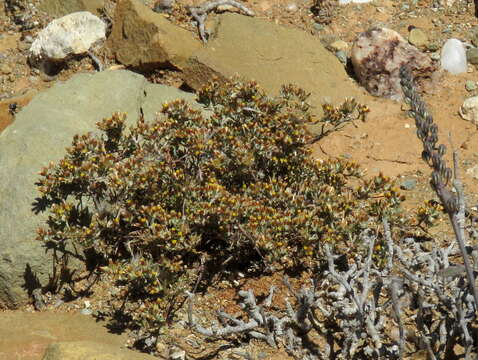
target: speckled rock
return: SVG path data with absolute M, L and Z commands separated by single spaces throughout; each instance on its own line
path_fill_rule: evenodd
M 75 55 L 85 53 L 94 45 L 104 40 L 106 31 L 106 24 L 98 17 L 86 11 L 83 11 L 70 14 L 50 22 L 47 27 L 40 32 L 30 48 L 31 56 L 35 61 L 41 60 L 58 61 L 62 60 L 71 55 Z
M 403 96 L 399 78 L 399 70 L 402 64 L 407 64 L 411 69 L 414 77 L 428 76 L 436 69 L 429 56 L 421 52 L 415 47 L 409 44 L 401 35 L 394 31 L 386 28 L 373 28 L 360 34 L 354 43 L 351 54 L 351 58 L 354 69 L 360 83 L 363 86 L 373 95 L 383 97 L 387 97 L 398 100 Z

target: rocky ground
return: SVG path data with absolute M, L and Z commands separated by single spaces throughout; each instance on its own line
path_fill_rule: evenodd
M 478 44 L 478 30 L 473 2 L 459 0 L 443 2 L 415 0 L 407 1 L 376 0 L 370 3 L 341 6 L 331 0 L 313 2 L 298 0 L 252 0 L 246 3 L 258 18 L 304 31 L 319 39 L 332 52 L 343 51 L 337 56 L 350 55 L 351 46 L 358 33 L 374 26 L 384 26 L 396 31 L 436 59 L 444 42 L 450 38 L 457 38 L 469 44 Z M 371 175 L 381 172 L 398 180 L 407 198 L 405 206 L 412 210 L 424 201 L 435 197 L 428 185 L 430 170 L 420 157 L 421 145 L 415 135 L 415 124 L 406 114 L 407 107 L 398 102 L 358 94 L 371 109 L 366 122 L 348 126 L 344 129 L 327 137 L 312 149 L 317 158 L 340 157 L 357 161 Z M 41 10 L 33 11 L 32 17 L 17 25 L 6 7 L 0 6 L 0 132 L 15 121 L 15 114 L 36 95 L 60 81 L 67 80 L 77 73 L 96 71 L 94 64 L 88 56 L 72 57 L 63 69 L 54 75 L 46 74 L 30 66 L 28 60 L 28 50 L 38 31 L 55 17 Z M 449 132 L 455 148 L 459 149 L 461 169 L 469 206 L 478 202 L 478 149 L 476 125 L 459 117 L 458 109 L 466 98 L 477 94 L 478 68 L 469 63 L 468 73 L 453 75 L 443 72 L 435 79 L 425 84 L 423 96 L 439 127 L 439 136 L 447 145 Z M 101 326 L 92 331 L 85 326 L 91 319 L 79 313 L 91 314 L 101 306 L 102 287 L 94 287 L 89 296 L 62 303 L 60 295 L 46 296 L 45 318 L 28 315 L 36 311 L 33 305 L 0 314 L 0 321 L 4 324 L 7 318 L 18 316 L 17 320 L 9 320 L 8 329 L 13 328 L 21 321 L 33 325 L 24 331 L 32 334 L 27 338 L 20 332 L 13 331 L 0 336 L 0 359 L 40 359 L 47 344 L 53 341 L 72 340 L 94 341 L 98 335 L 88 338 L 81 335 L 69 338 L 64 335 L 69 329 L 64 322 L 52 321 L 51 316 L 61 317 L 68 313 L 76 313 L 77 328 L 84 327 L 85 332 L 100 332 Z M 277 285 L 281 294 L 288 292 L 282 282 L 282 273 L 270 277 L 224 280 L 198 300 L 198 311 L 211 313 L 221 307 L 233 313 L 239 310 L 234 300 L 237 288 L 252 288 L 259 294 L 266 294 L 271 283 Z M 165 337 L 164 347 L 158 349 L 158 354 L 164 356 L 169 352 L 181 354 L 184 349 L 192 358 L 239 358 L 227 344 L 209 343 L 185 332 L 179 327 L 173 327 Z M 143 73 L 151 82 L 186 88 L 180 71 L 165 69 Z M 254 341 L 247 349 L 259 359 L 275 359 L 288 358 L 284 351 L 276 351 Z M 183 11 L 179 8 L 164 17 L 190 31 L 199 39 L 197 30 Z M 105 68 L 120 68 L 125 66 L 117 61 L 108 47 L 102 47 L 97 53 Z M 431 235 L 445 244 L 450 242 L 450 228 L 444 223 L 433 229 Z M 116 2 L 109 0 L 105 3 L 103 16 L 112 19 Z M 87 287 L 89 279 L 77 284 L 76 293 Z M 202 1 L 180 0 L 181 5 L 196 5 Z M 30 1 L 31 8 L 41 9 L 41 0 Z M 211 29 L 214 25 L 215 14 L 211 14 L 207 24 Z M 143 1 L 150 8 L 155 6 L 154 1 Z M 344 81 L 339 86 L 347 87 L 351 84 Z M 289 55 L 300 57 L 300 52 Z M 351 81 L 356 81 L 350 73 Z

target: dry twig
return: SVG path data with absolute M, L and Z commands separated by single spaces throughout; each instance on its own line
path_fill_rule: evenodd
M 189 7 L 189 11 L 192 17 L 196 20 L 200 36 L 203 42 L 206 43 L 208 38 L 205 29 L 205 24 L 207 17 L 208 13 L 216 9 L 220 6 L 228 5 L 236 8 L 240 10 L 249 16 L 255 16 L 254 12 L 250 10 L 245 6 L 238 2 L 234 0 L 219 0 L 205 3 L 197 7 Z

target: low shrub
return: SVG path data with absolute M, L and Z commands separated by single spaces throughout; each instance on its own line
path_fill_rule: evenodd
M 121 290 L 112 300 L 120 306 L 127 325 L 141 330 L 145 336 L 156 335 L 172 311 L 173 300 L 196 282 L 200 262 L 204 273 L 211 275 L 228 268 L 269 270 L 272 264 L 311 268 L 324 258 L 324 244 L 329 243 L 352 252 L 360 233 L 385 216 L 392 222 L 401 220 L 399 206 L 403 198 L 389 178 L 382 175 L 365 180 L 357 164 L 341 160 L 313 160 L 308 145 L 313 138 L 305 129 L 305 124 L 317 122 L 337 127 L 345 125 L 341 119 L 353 120 L 364 116 L 367 109 L 351 100 L 337 108 L 327 105 L 324 117 L 316 120 L 307 101 L 308 94 L 292 86 L 284 86 L 279 97 L 270 98 L 254 83 L 232 82 L 226 85 L 212 84 L 198 92 L 198 100 L 208 111 L 207 115 L 180 100 L 165 104 L 154 121 L 146 122 L 141 117 L 131 129 L 124 128 L 126 115 L 117 113 L 97 124 L 101 135 L 90 133 L 75 137 L 64 159 L 43 169 L 38 185 L 49 213 L 48 225 L 39 231 L 39 238 L 50 247 L 61 248 L 70 243 L 94 250 L 102 259 L 103 269 L 113 276 Z

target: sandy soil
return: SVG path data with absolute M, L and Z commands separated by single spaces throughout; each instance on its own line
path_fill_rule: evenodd
M 321 18 L 323 29 L 318 32 L 311 9 L 311 1 L 295 0 L 251 0 L 247 4 L 260 17 L 281 24 L 297 27 L 314 34 L 326 45 L 337 39 L 346 41 L 350 49 L 356 34 L 376 25 L 390 27 L 407 38 L 410 25 L 423 29 L 428 35 L 430 44 L 437 44 L 438 50 L 446 39 L 455 37 L 470 43 L 471 28 L 477 24 L 472 3 L 458 0 L 450 7 L 433 9 L 431 0 L 405 1 L 377 0 L 370 4 L 352 5 L 340 7 L 331 0 L 323 0 L 324 13 Z M 329 136 L 314 146 L 314 156 L 322 158 L 331 157 L 346 157 L 360 163 L 370 176 L 382 172 L 401 181 L 406 178 L 415 178 L 418 183 L 411 191 L 403 191 L 407 198 L 404 206 L 412 210 L 424 201 L 435 197 L 428 185 L 430 170 L 421 159 L 421 145 L 415 135 L 416 129 L 413 120 L 407 117 L 402 104 L 391 100 L 374 98 L 368 105 L 371 110 L 366 122 L 348 126 L 342 130 Z M 51 86 L 55 81 L 67 79 L 79 71 L 95 71 L 89 58 L 75 59 L 54 79 L 46 78 L 30 69 L 26 60 L 28 45 L 25 39 L 27 35 L 33 36 L 38 29 L 23 32 L 5 15 L 3 7 L 0 7 L 0 67 L 0 132 L 14 121 L 14 112 L 10 108 L 10 104 L 16 103 L 19 108 L 26 105 L 35 93 Z M 423 96 L 439 128 L 439 139 L 450 148 L 449 133 L 455 148 L 460 150 L 461 173 L 470 206 L 478 202 L 478 180 L 466 171 L 478 164 L 477 129 L 475 125 L 460 118 L 457 111 L 465 98 L 476 94 L 465 89 L 466 80 L 478 81 L 478 70 L 470 65 L 468 73 L 455 76 L 443 73 L 439 80 L 429 84 Z M 21 345 L 11 339 L 17 332 L 2 334 L 0 329 L 0 338 L 8 336 L 10 343 L 0 341 L 0 359 L 41 359 L 39 350 L 53 337 L 45 336 L 40 340 L 18 335 L 18 339 L 25 339 Z M 35 322 L 53 334 L 64 331 L 60 322 L 50 321 L 50 315 L 39 315 L 37 319 L 18 311 L 17 323 L 25 321 L 34 326 Z M 222 299 L 221 304 L 226 310 L 237 311 L 234 304 L 236 289 L 228 282 L 210 291 L 210 296 Z M 241 280 L 239 286 L 246 288 L 252 287 L 260 294 L 267 293 L 270 283 L 276 283 L 280 288 L 282 273 L 270 278 Z M 173 72 L 161 71 L 150 76 L 152 81 L 180 86 L 181 84 Z M 84 298 L 54 310 L 55 316 L 63 312 L 78 312 Z M 434 230 L 434 235 L 444 242 L 450 241 L 449 227 L 445 223 Z M 218 302 L 203 301 L 202 310 L 217 310 Z M 272 353 L 267 349 L 263 349 L 266 358 L 289 358 L 283 353 Z M 102 56 L 108 66 L 117 65 L 111 55 L 105 51 Z M 0 313 L 0 322 L 3 326 L 10 318 L 15 312 Z M 100 289 L 92 300 L 93 305 L 101 296 Z M 40 23 L 48 23 L 48 17 L 39 18 Z M 186 4 L 200 3 L 195 0 L 184 0 Z M 184 337 L 179 333 L 173 332 L 177 338 Z M 32 312 L 33 308 L 29 307 L 23 310 Z M 153 1 L 145 1 L 152 6 Z

